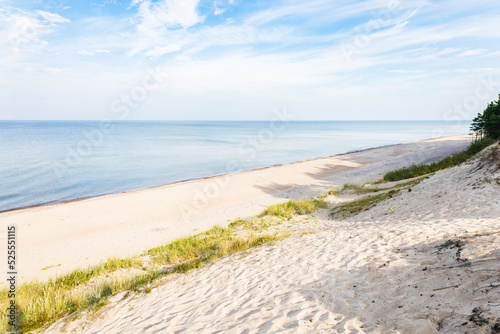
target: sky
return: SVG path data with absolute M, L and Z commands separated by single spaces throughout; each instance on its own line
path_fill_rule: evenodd
M 278 111 L 285 111 L 298 120 L 470 120 L 500 93 L 500 6 L 497 0 L 364 0 L 275 0 L 271 1 L 215 0 L 94 0 L 89 2 L 72 0 L 0 0 L 0 119 L 83 120 L 267 120 Z

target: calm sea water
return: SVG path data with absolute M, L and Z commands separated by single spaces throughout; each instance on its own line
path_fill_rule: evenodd
M 416 121 L 319 121 L 271 122 L 267 121 L 249 122 L 228 121 L 224 122 L 115 122 L 106 124 L 92 121 L 0 121 L 0 211 L 29 206 L 70 200 L 152 187 L 192 179 L 292 162 L 374 147 L 435 137 L 468 133 L 470 122 Z

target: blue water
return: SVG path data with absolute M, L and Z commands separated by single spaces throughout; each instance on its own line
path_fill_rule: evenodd
M 418 121 L 347 121 L 243 122 L 232 121 L 222 122 L 157 122 L 121 122 L 105 123 L 90 121 L 0 121 L 0 211 L 36 205 L 58 202 L 146 188 L 192 179 L 304 160 L 362 149 L 435 137 L 468 133 L 470 122 Z

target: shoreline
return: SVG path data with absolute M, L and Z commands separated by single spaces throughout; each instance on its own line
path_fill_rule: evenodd
M 323 156 L 309 159 L 273 165 L 251 169 L 225 173 L 202 177 L 182 180 L 156 186 L 118 192 L 107 193 L 101 195 L 85 197 L 62 201 L 56 201 L 9 209 L 4 210 L 0 210 L 0 217 L 4 214 L 21 211 L 28 210 L 42 209 L 46 207 L 57 205 L 64 205 L 93 199 L 106 198 L 104 197 L 140 192 L 154 189 L 163 188 L 194 182 L 209 180 L 216 178 L 236 175 L 238 174 L 249 173 L 264 170 L 271 168 L 287 166 L 315 161 L 325 159 L 333 158 L 346 155 L 365 152 L 385 148 L 393 147 L 408 144 L 422 142 L 430 140 L 436 140 L 468 135 L 470 134 L 460 134 L 462 135 L 444 136 L 408 142 L 398 143 L 360 149 L 345 152 L 327 156 Z
M 63 203 L 35 207 L 0 213 L 0 223 L 5 226 L 18 225 L 19 232 L 20 281 L 49 278 L 76 268 L 89 266 L 111 257 L 126 257 L 140 254 L 147 249 L 207 230 L 216 225 L 224 226 L 237 219 L 255 216 L 269 206 L 286 200 L 315 197 L 329 189 L 348 183 L 362 183 L 375 180 L 388 171 L 415 163 L 424 163 L 439 159 L 451 153 L 465 149 L 471 140 L 467 134 L 392 145 L 293 163 L 172 184 L 130 192 L 107 195 Z M 1 230 L 1 235 L 5 238 L 6 232 Z

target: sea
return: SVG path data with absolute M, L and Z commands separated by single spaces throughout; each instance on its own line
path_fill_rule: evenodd
M 289 121 L 285 119 L 276 118 L 269 121 L 26 121 L 0 121 L 0 211 L 54 203 L 142 189 L 184 181 L 306 160 L 382 146 L 437 137 L 469 133 L 470 122 L 466 121 Z

